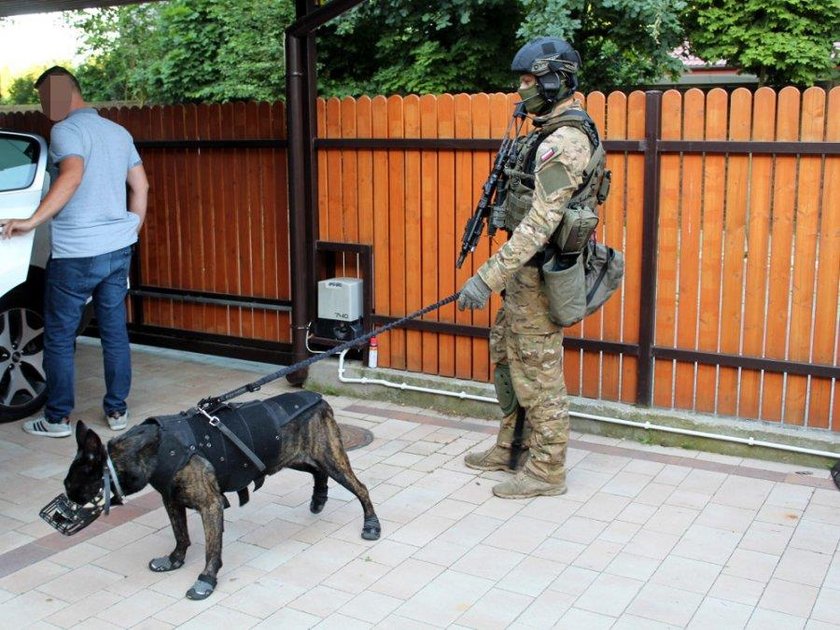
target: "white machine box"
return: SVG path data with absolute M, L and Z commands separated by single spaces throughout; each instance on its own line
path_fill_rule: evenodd
M 350 322 L 358 320 L 363 316 L 363 280 L 358 278 L 335 277 L 318 282 L 318 318 Z

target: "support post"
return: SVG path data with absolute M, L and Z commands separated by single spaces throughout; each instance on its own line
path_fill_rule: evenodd
M 307 358 L 306 341 L 307 325 L 315 311 L 316 288 L 315 283 L 315 243 L 318 237 L 317 206 L 317 161 L 314 144 L 317 133 L 315 103 L 317 93 L 315 47 L 315 29 L 365 0 L 333 0 L 323 5 L 311 0 L 295 0 L 296 20 L 285 32 L 289 203 L 289 226 L 292 306 L 292 356 L 295 363 Z M 286 375 L 292 385 L 302 385 L 308 374 L 308 369 Z
M 662 91 L 647 91 L 646 96 L 644 163 L 644 190 L 642 236 L 640 316 L 638 370 L 636 403 L 640 405 L 650 406 L 652 399 L 653 348 L 655 325 L 656 280 L 660 195 L 661 154 L 659 145 L 661 129 Z
M 309 179 L 306 166 L 307 143 L 312 141 L 307 138 L 308 129 L 302 124 L 308 91 L 304 63 L 304 39 L 287 31 L 285 44 L 287 74 L 286 79 L 289 201 L 289 225 L 292 313 L 291 319 L 292 333 L 292 358 L 295 363 L 306 359 L 306 330 L 309 310 L 308 306 L 311 264 L 307 252 L 307 183 Z M 305 381 L 308 371 L 303 370 L 288 375 L 287 379 L 291 384 L 300 385 Z

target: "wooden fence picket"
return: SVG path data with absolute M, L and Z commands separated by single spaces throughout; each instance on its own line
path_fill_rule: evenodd
M 768 283 L 766 269 L 770 245 L 770 228 L 772 212 L 772 188 L 774 161 L 773 156 L 755 155 L 751 160 L 748 234 L 745 278 L 743 338 L 742 343 L 743 352 L 752 356 L 761 356 L 764 350 L 765 306 Z M 752 138 L 758 141 L 773 141 L 775 136 L 776 93 L 768 88 L 761 88 L 753 95 Z M 742 370 L 740 377 L 739 410 L 756 418 L 760 412 L 761 372 L 754 370 Z
M 472 160 L 470 153 L 460 150 L 455 156 L 455 233 L 456 245 L 459 249 L 461 232 L 474 210 Z M 454 98 L 455 138 L 470 138 L 472 134 L 471 105 L 470 96 L 461 93 Z M 472 378 L 472 341 L 469 337 L 458 336 L 455 341 L 456 377 L 466 379 Z M 470 255 L 456 272 L 454 289 L 458 290 L 473 273 L 471 266 L 474 255 Z M 455 319 L 456 324 L 469 325 L 473 322 L 471 312 L 458 310 Z
M 660 182 L 660 206 L 658 264 L 656 283 L 655 343 L 660 346 L 672 347 L 675 343 L 676 306 L 677 287 L 676 278 L 678 263 L 678 225 L 680 194 L 680 156 L 676 154 L 662 155 Z M 670 89 L 662 96 L 662 140 L 680 140 L 682 132 L 683 105 L 680 93 Z M 654 390 L 653 401 L 657 406 L 671 407 L 673 399 L 674 361 L 657 359 L 654 364 Z
M 702 194 L 704 175 L 704 156 L 700 154 L 687 154 L 682 156 L 682 173 L 680 193 L 678 270 L 677 275 L 678 300 L 676 322 L 676 342 L 678 347 L 697 348 L 696 333 L 698 322 L 700 247 L 703 235 L 700 231 Z M 703 140 L 706 109 L 705 94 L 696 88 L 684 93 L 684 117 L 682 138 L 686 140 Z M 695 398 L 695 365 L 688 362 L 677 362 L 675 369 L 674 392 L 674 406 L 678 408 L 692 408 Z
M 420 269 L 421 293 L 419 302 L 421 306 L 433 303 L 438 300 L 441 294 L 438 261 L 438 249 L 442 247 L 439 228 L 439 218 L 443 211 L 438 205 L 438 157 L 436 152 L 426 150 L 421 155 L 420 208 L 420 229 L 418 237 L 420 244 Z M 421 371 L 425 373 L 438 373 L 440 368 L 439 363 L 439 334 L 423 332 L 420 339 L 420 347 Z M 420 121 L 420 138 L 432 139 L 438 136 L 436 97 L 432 95 L 424 95 L 419 99 Z M 424 319 L 428 321 L 439 321 L 439 312 L 427 314 Z
M 380 183 L 374 187 L 373 217 L 375 217 L 374 244 L 374 294 L 375 310 L 377 314 L 392 315 L 389 298 L 391 285 L 390 246 L 390 232 L 388 168 L 389 151 L 381 149 L 373 151 L 373 181 Z M 372 101 L 372 135 L 376 138 L 388 138 L 388 103 L 384 96 L 376 96 Z M 389 334 L 378 339 L 379 347 L 379 364 L 386 368 L 391 366 L 391 341 L 393 337 Z
M 766 338 L 765 357 L 785 360 L 788 328 L 788 315 L 791 275 L 791 253 L 793 245 L 793 222 L 794 218 L 797 156 L 777 156 L 775 168 L 769 273 L 770 280 L 769 287 L 768 309 L 766 319 Z M 776 125 L 776 140 L 797 140 L 799 135 L 800 105 L 800 92 L 794 88 L 785 88 L 778 95 L 778 113 Z M 768 420 L 781 421 L 783 417 L 783 400 L 785 384 L 785 376 L 777 373 L 766 373 L 763 380 L 761 417 Z
M 470 97 L 472 128 L 471 138 L 490 138 L 490 99 L 488 94 L 475 94 Z M 475 209 L 480 199 L 481 189 L 492 167 L 492 155 L 488 152 L 475 152 L 472 156 L 472 180 L 468 187 L 472 193 L 471 212 Z M 487 339 L 472 337 L 472 362 L 471 379 L 485 381 L 490 379 L 490 370 L 488 344 Z M 483 237 L 479 242 L 473 254 L 469 257 L 465 267 L 471 264 L 471 270 L 474 275 L 480 266 L 489 258 L 493 245 L 489 238 Z M 489 327 L 491 323 L 490 308 L 486 308 L 472 311 L 472 326 Z
M 403 225 L 404 233 L 404 250 L 405 266 L 404 270 L 405 302 L 405 312 L 413 312 L 422 308 L 422 286 L 423 282 L 422 263 L 422 232 L 423 228 L 421 220 L 422 196 L 422 158 L 420 150 L 406 150 L 405 155 L 405 164 L 403 176 L 405 182 L 404 191 L 405 220 Z M 420 99 L 416 94 L 404 97 L 404 135 L 408 138 L 419 138 L 421 134 Z M 415 330 L 407 330 L 405 334 L 406 352 L 406 367 L 409 371 L 418 372 L 422 370 L 422 334 Z
M 601 237 L 606 245 L 624 253 L 626 252 L 625 238 L 626 214 L 627 154 L 617 152 L 610 154 L 607 167 L 611 172 L 611 188 L 607 203 L 600 208 L 601 218 Z M 606 140 L 627 140 L 627 96 L 620 92 L 613 92 L 606 99 L 606 118 L 601 132 Z M 621 356 L 604 353 L 601 364 L 600 379 L 600 396 L 609 400 L 619 400 L 621 396 Z M 603 339 L 610 341 L 622 341 L 622 311 L 624 298 L 623 290 L 619 289 L 603 308 Z
M 809 361 L 811 353 L 812 313 L 814 294 L 815 266 L 819 208 L 819 198 L 813 193 L 820 188 L 823 158 L 816 156 L 801 156 L 798 161 L 797 187 L 794 226 L 795 225 L 789 319 L 789 351 L 786 358 L 795 361 Z M 800 135 L 801 141 L 822 141 L 824 137 L 825 111 L 825 94 L 823 89 L 813 88 L 805 91 L 802 97 Z M 808 381 L 806 376 L 788 375 L 786 382 L 785 400 L 783 416 L 786 424 L 801 425 L 806 422 L 806 400 Z
M 583 351 L 582 356 L 582 376 L 581 391 L 583 396 L 594 398 L 598 398 L 601 390 L 601 384 L 602 360 L 600 352 L 590 351 Z M 585 102 L 585 109 L 592 118 L 600 132 L 606 128 L 606 97 L 600 92 L 594 92 L 587 95 Z M 581 321 L 580 333 L 582 337 L 595 339 L 603 339 L 604 310 L 600 309 Z M 604 221 L 599 221 L 599 225 L 596 231 L 596 238 L 601 242 L 605 241 L 604 229 L 606 225 Z
M 443 150 L 437 153 L 438 171 L 437 193 L 438 225 L 437 237 L 439 292 L 440 296 L 450 295 L 457 290 L 455 265 L 459 234 L 457 230 L 462 229 L 456 218 L 456 152 Z M 455 138 L 455 100 L 452 95 L 444 94 L 436 98 L 437 112 L 437 136 L 441 138 Z M 439 339 L 439 373 L 444 376 L 455 376 L 456 353 L 455 336 L 450 334 L 440 334 Z M 456 323 L 456 308 L 454 304 L 449 304 L 438 310 L 436 314 L 440 322 Z M 429 235 L 430 240 L 436 239 L 434 235 Z
M 405 229 L 406 223 L 405 192 L 406 184 L 404 176 L 406 160 L 405 151 L 394 151 L 389 153 L 389 172 L 388 176 L 389 202 L 388 212 L 390 221 L 389 226 L 390 240 L 389 244 L 390 288 L 389 296 L 390 304 L 390 315 L 400 317 L 407 314 L 406 303 L 406 285 Z M 395 95 L 388 98 L 388 138 L 404 138 L 404 105 L 403 98 Z M 407 369 L 406 331 L 396 329 L 390 333 L 391 347 L 391 366 L 397 369 Z
M 837 364 L 838 358 L 838 304 L 840 296 L 840 190 L 835 182 L 840 181 L 840 155 L 825 157 L 822 185 L 816 192 L 821 202 L 820 221 L 818 235 L 818 257 L 815 266 L 817 276 L 815 286 L 815 311 L 817 319 L 813 331 L 812 362 L 825 365 Z M 826 379 L 811 379 L 811 388 L 808 403 L 810 427 L 840 431 L 840 382 Z M 840 88 L 835 87 L 827 96 L 825 141 L 840 142 Z
M 720 340 L 720 351 L 729 354 L 739 354 L 743 307 L 742 303 L 747 209 L 747 186 L 750 158 L 746 155 L 730 155 L 727 170 L 725 197 L 721 305 L 719 310 L 721 323 Z M 731 95 L 729 125 L 729 140 L 736 141 L 750 140 L 752 113 L 752 94 L 744 88 L 739 88 Z M 717 412 L 734 416 L 737 412 L 737 385 L 738 369 L 731 367 L 720 367 L 717 391 Z

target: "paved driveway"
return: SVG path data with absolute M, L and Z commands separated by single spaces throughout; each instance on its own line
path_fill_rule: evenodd
M 203 567 L 203 534 L 196 513 L 189 516 L 192 544 L 183 569 L 162 575 L 147 570 L 148 559 L 168 553 L 174 544 L 159 496 L 148 489 L 74 537 L 62 537 L 37 518 L 37 510 L 62 490 L 61 481 L 75 450 L 75 440 L 38 438 L 22 433 L 19 422 L 0 426 L 0 625 L 4 628 L 250 628 L 600 628 L 756 628 L 840 628 L 840 495 L 824 471 L 574 434 L 569 453 L 569 491 L 565 496 L 513 501 L 492 497 L 491 488 L 505 473 L 477 474 L 461 464 L 466 451 L 491 445 L 495 428 L 484 420 L 451 416 L 370 400 L 328 396 L 340 423 L 370 429 L 376 439 L 350 454 L 355 471 L 369 488 L 383 526 L 381 541 L 361 540 L 362 512 L 356 499 L 331 481 L 329 502 L 321 515 L 310 515 L 311 476 L 287 470 L 269 479 L 245 507 L 227 509 L 223 561 L 216 593 L 201 603 L 182 597 Z M 224 392 L 271 370 L 270 366 L 135 346 L 135 382 L 130 402 L 133 425 L 151 414 L 180 412 L 206 395 Z M 102 392 L 100 350 L 96 341 L 81 340 L 78 350 L 78 416 L 109 437 L 114 436 L 97 412 Z M 262 395 L 288 390 L 285 381 L 267 386 Z

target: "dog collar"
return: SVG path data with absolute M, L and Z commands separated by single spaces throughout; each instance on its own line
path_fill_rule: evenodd
M 105 505 L 104 510 L 106 515 L 109 514 L 111 501 L 111 480 L 113 480 L 116 498 L 121 502 L 124 502 L 124 494 L 120 485 L 116 471 L 106 445 L 104 448 L 106 456 L 106 466 L 103 470 L 103 486 L 105 497 Z

